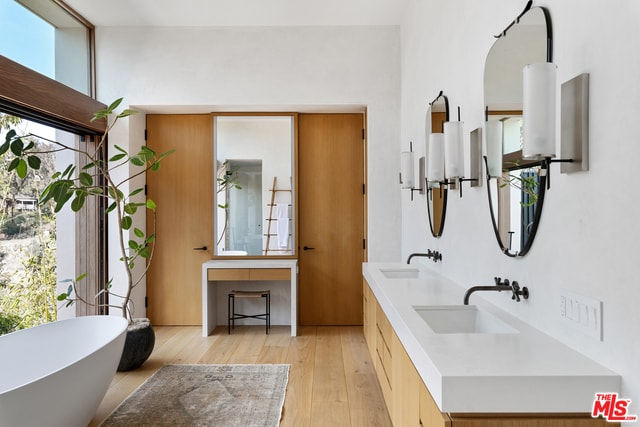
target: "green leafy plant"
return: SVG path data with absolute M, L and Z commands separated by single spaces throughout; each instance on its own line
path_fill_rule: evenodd
M 23 269 L 23 273 L 15 275 L 6 286 L 4 297 L 0 301 L 0 310 L 5 318 L 11 320 L 14 330 L 27 328 L 55 320 L 57 316 L 56 297 L 56 269 L 55 262 L 56 240 L 55 233 L 38 226 L 39 234 L 31 247 L 21 249 L 21 261 Z
M 126 194 L 121 190 L 137 177 L 149 171 L 158 171 L 162 160 L 175 150 L 159 154 L 147 146 L 142 146 L 136 154 L 132 154 L 118 145 L 114 145 L 116 153 L 105 161 L 102 156 L 109 132 L 118 121 L 137 112 L 128 108 L 118 113 L 115 111 L 120 105 L 123 98 L 118 98 L 106 108 L 95 113 L 92 120 L 106 120 L 106 129 L 95 149 L 89 150 L 73 147 L 38 136 L 54 145 L 54 151 L 72 151 L 82 158 L 84 166 L 80 169 L 74 164 L 69 164 L 63 171 L 54 173 L 51 181 L 40 194 L 39 203 L 53 202 L 55 214 L 68 204 L 75 213 L 84 206 L 87 199 L 93 197 L 103 198 L 107 200 L 106 214 L 114 213 L 119 231 L 119 247 L 127 278 L 125 294 L 119 295 L 112 292 L 112 279 L 108 281 L 92 302 L 83 298 L 76 292 L 80 282 L 85 278 L 87 274 L 65 281 L 70 283 L 66 292 L 58 295 L 57 299 L 69 305 L 78 300 L 89 305 L 103 305 L 99 302 L 101 293 L 109 293 L 122 299 L 122 305 L 109 305 L 115 308 L 121 308 L 124 318 L 132 320 L 131 297 L 132 290 L 142 282 L 152 258 L 155 238 L 155 218 L 156 204 L 151 200 L 139 201 L 139 195 L 144 191 L 143 187 L 136 188 Z M 35 149 L 35 143 L 29 138 L 37 135 L 19 135 L 14 128 L 7 132 L 4 143 L 0 147 L 0 156 L 12 156 L 7 168 L 21 178 L 25 178 L 30 169 L 36 171 L 41 168 L 43 152 Z M 134 216 L 141 208 L 153 212 L 153 230 L 150 234 L 134 225 Z M 130 165 L 138 169 L 121 180 L 115 180 L 113 171 Z M 146 260 L 146 268 L 134 278 L 134 265 L 141 259 Z
M 504 169 L 503 171 L 502 180 L 500 184 L 500 188 L 510 185 L 510 186 L 519 190 L 527 195 L 527 202 L 519 202 L 523 207 L 527 207 L 535 205 L 538 199 L 538 194 L 539 184 L 538 177 L 532 174 L 525 173 L 523 169 L 515 170 Z M 519 167 L 519 163 L 517 160 L 514 164 L 515 169 Z
M 224 226 L 216 245 L 219 245 L 224 237 L 229 225 L 229 211 L 230 205 L 227 199 L 229 190 L 233 188 L 241 190 L 243 188 L 237 182 L 238 178 L 237 173 L 229 169 L 228 161 L 225 161 L 219 169 L 217 179 L 216 177 L 217 187 L 217 194 L 224 193 L 227 195 L 224 204 L 217 204 L 217 208 L 223 209 L 225 216 L 225 221 Z
M 0 314 L 0 336 L 20 329 L 20 319 L 17 315 L 12 315 Z

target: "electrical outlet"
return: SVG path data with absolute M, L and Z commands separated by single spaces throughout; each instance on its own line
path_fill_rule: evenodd
M 564 319 L 566 323 L 578 330 L 601 341 L 603 340 L 603 331 L 602 327 L 603 315 L 603 302 L 595 299 L 581 295 L 562 289 L 560 292 L 560 317 Z

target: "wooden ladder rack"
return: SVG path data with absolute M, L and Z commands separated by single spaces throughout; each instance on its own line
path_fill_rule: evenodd
M 273 181 L 271 192 L 271 200 L 269 204 L 269 217 L 266 219 L 267 223 L 266 244 L 265 243 L 264 255 L 268 255 L 269 252 L 290 252 L 292 249 L 271 249 L 270 246 L 271 243 L 270 240 L 272 236 L 277 236 L 277 234 L 271 232 L 271 224 L 279 219 L 273 217 L 273 209 L 276 205 L 275 201 L 276 193 L 279 192 L 287 192 L 291 193 L 293 191 L 290 189 L 277 189 L 277 177 L 274 176 Z M 289 232 L 289 236 L 291 235 Z

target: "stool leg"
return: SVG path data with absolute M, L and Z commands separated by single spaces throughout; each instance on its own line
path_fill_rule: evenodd
M 264 317 L 266 317 L 267 331 L 267 335 L 269 335 L 269 329 L 271 329 L 271 294 L 266 294 L 266 299 L 265 297 L 266 303 L 267 315 Z
M 235 313 L 235 299 L 233 294 L 229 294 L 228 297 L 228 332 L 229 336 L 232 326 L 235 327 L 235 321 L 234 323 Z

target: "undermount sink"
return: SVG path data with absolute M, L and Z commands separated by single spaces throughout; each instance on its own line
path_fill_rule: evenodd
M 380 270 L 385 277 L 389 279 L 401 279 L 414 278 L 418 278 L 420 271 L 415 268 L 396 268 L 392 269 L 382 269 Z
M 519 333 L 519 331 L 509 325 L 486 311 L 480 310 L 475 306 L 455 305 L 453 306 L 413 306 L 414 310 L 420 315 L 430 329 L 437 334 L 510 334 Z

